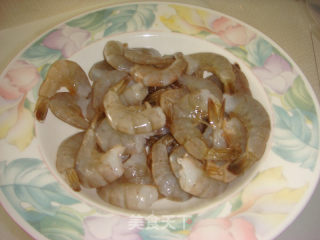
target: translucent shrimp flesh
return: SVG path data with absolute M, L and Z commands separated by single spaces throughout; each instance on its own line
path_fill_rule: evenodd
M 81 184 L 86 187 L 91 188 L 95 188 L 104 186 L 109 183 L 112 182 L 121 177 L 124 171 L 122 164 L 122 160 L 121 155 L 124 153 L 125 147 L 118 145 L 115 146 L 104 153 L 99 152 L 97 148 L 96 141 L 95 131 L 96 125 L 96 119 L 94 119 L 90 126 L 85 133 L 77 155 L 76 164 L 76 168 Z
M 59 89 L 63 87 L 67 88 L 72 95 L 76 95 L 79 97 L 87 98 L 91 91 L 91 87 L 90 83 L 86 74 L 78 64 L 74 62 L 67 60 L 58 60 L 52 64 L 48 71 L 46 78 L 39 88 L 39 96 L 37 102 L 36 101 L 35 114 L 37 120 L 42 121 L 46 118 L 49 102 L 49 98 L 51 98 Z
M 113 183 L 97 189 L 97 192 L 101 199 L 109 203 L 119 207 L 134 210 L 148 210 L 155 201 L 158 200 L 158 195 L 159 197 L 158 191 L 156 187 L 152 185 L 143 184 L 127 183 L 123 183 L 117 181 Z
M 79 191 L 81 190 L 80 181 L 77 173 L 75 169 L 76 159 L 77 154 L 79 150 L 81 142 L 82 142 L 84 134 L 84 132 L 79 132 L 69 137 L 62 142 L 59 146 L 57 153 L 56 163 L 56 167 L 59 173 L 65 178 L 67 182 L 74 191 Z
M 160 193 L 169 199 L 180 201 L 184 201 L 190 198 L 190 195 L 182 190 L 179 185 L 178 180 L 172 171 L 170 166 L 169 159 L 168 147 L 174 140 L 172 136 L 166 135 L 156 142 L 152 147 L 152 168 L 151 166 L 152 171 L 152 175 Z
M 132 62 L 139 64 L 147 65 L 167 65 L 171 64 L 174 60 L 175 59 L 173 55 L 169 55 L 161 56 L 161 55 L 156 49 L 152 48 L 125 48 L 124 51 L 124 56 L 129 60 Z
M 224 85 L 224 91 L 227 93 L 234 93 L 235 75 L 232 66 L 228 59 L 221 55 L 213 53 L 205 52 L 200 53 L 196 53 L 184 56 L 188 63 L 188 67 L 186 71 L 187 74 L 190 75 L 196 72 L 200 72 L 202 73 L 205 71 L 211 72 L 218 76 L 221 81 Z
M 267 112 L 261 104 L 251 96 L 249 95 L 234 94 L 236 95 L 225 95 L 226 102 L 225 107 L 226 112 L 231 116 L 237 117 L 243 124 L 247 131 L 247 142 L 245 151 L 241 155 L 236 161 L 232 162 L 228 168 L 228 170 L 235 174 L 242 174 L 245 170 L 262 157 L 266 148 L 267 140 L 268 140 L 271 128 L 271 124 L 269 116 Z
M 161 128 L 165 125 L 166 119 L 165 115 L 160 107 L 151 107 L 151 105 L 147 103 L 145 105 L 133 106 L 125 106 L 121 101 L 119 95 L 122 91 L 122 90 L 126 85 L 126 81 L 122 80 L 108 91 L 104 97 L 104 105 L 105 113 L 108 119 L 111 126 L 115 129 L 121 132 L 129 134 L 136 134 L 151 133 L 151 132 Z
M 69 124 L 77 128 L 86 129 L 89 127 L 89 123 L 84 116 L 79 101 L 80 100 L 82 99 L 75 95 L 72 95 L 68 92 L 59 92 L 49 99 L 49 107 L 51 111 L 56 117 Z
M 174 62 L 167 67 L 162 69 L 155 67 L 151 65 L 136 65 L 132 68 L 130 72 L 136 82 L 142 82 L 146 86 L 150 87 L 151 86 L 155 86 L 159 87 L 163 86 L 167 86 L 175 82 L 178 78 L 178 77 L 182 75 L 186 68 L 187 64 L 183 57 L 181 53 L 175 54 L 175 58 Z
M 209 177 L 204 170 L 200 162 L 191 156 L 187 154 L 185 156 L 177 160 L 181 167 L 179 171 L 179 182 L 182 189 L 187 192 L 191 194 L 200 198 L 212 198 L 217 196 L 224 192 L 228 185 L 229 184 L 214 179 Z

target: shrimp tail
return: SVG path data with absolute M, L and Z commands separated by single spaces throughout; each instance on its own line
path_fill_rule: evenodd
M 45 97 L 39 96 L 39 98 L 36 105 L 34 112 L 35 115 L 37 120 L 40 121 L 44 121 L 47 115 L 49 106 L 49 99 Z
M 73 190 L 79 192 L 81 189 L 80 185 L 80 181 L 77 173 L 75 169 L 74 168 L 71 168 L 67 169 L 65 173 L 66 175 L 67 180 L 69 184 Z

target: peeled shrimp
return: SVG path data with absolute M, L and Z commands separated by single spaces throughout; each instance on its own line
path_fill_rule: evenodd
M 141 184 L 129 183 L 122 183 L 117 181 L 111 184 L 97 189 L 97 192 L 101 199 L 116 206 L 129 209 L 136 210 L 148 210 L 155 201 L 158 200 L 158 192 L 156 187 L 152 185 Z
M 103 151 L 107 151 L 108 150 L 116 145 L 121 145 L 125 147 L 126 149 L 125 153 L 129 154 L 140 153 L 144 151 L 144 147 L 146 142 L 146 139 L 149 135 L 140 134 L 132 135 L 120 132 L 111 127 L 108 121 L 108 119 L 104 118 L 98 125 L 96 131 L 96 136 L 97 142 L 99 146 Z
M 150 65 L 136 65 L 132 68 L 130 72 L 131 74 L 137 82 L 141 82 L 146 86 L 156 86 L 160 87 L 163 86 L 167 86 L 175 82 L 178 78 L 185 70 L 187 66 L 187 64 L 183 57 L 184 56 L 180 53 L 176 53 L 178 54 L 175 54 L 175 58 L 174 62 L 167 67 L 163 69 L 160 69 Z
M 205 118 L 208 118 L 208 110 L 210 107 L 210 101 L 212 104 L 215 99 L 208 94 L 208 90 L 203 89 L 197 92 L 188 94 L 183 97 L 176 106 L 174 112 L 174 117 L 171 126 L 170 125 L 171 132 L 176 140 L 182 145 L 183 145 L 187 152 L 197 159 L 205 161 L 212 160 L 226 160 L 230 161 L 235 159 L 239 153 L 234 149 L 222 148 L 218 148 L 215 146 L 208 146 L 199 126 L 200 123 L 206 123 L 202 120 Z M 218 104 L 215 104 L 214 107 L 217 108 L 216 113 L 220 112 L 220 108 Z
M 82 185 L 86 187 L 93 188 L 101 187 L 121 177 L 124 171 L 122 164 L 121 156 L 125 149 L 122 145 L 117 145 L 110 149 L 105 153 L 102 153 L 98 151 L 96 143 L 95 129 L 96 127 L 96 119 L 94 119 L 89 127 L 86 131 L 84 137 L 77 155 L 76 165 L 76 169 Z
M 179 170 L 181 169 L 181 165 L 177 162 L 178 158 L 185 157 L 183 156 L 187 153 L 183 146 L 179 145 L 180 146 L 175 147 L 172 151 L 169 156 L 169 160 L 172 172 L 173 172 L 177 179 L 178 177 L 179 179 Z
M 148 88 L 146 87 L 141 83 L 134 83 L 130 82 L 124 90 L 122 94 L 120 96 L 121 100 L 124 104 L 129 106 L 132 105 L 141 105 L 142 101 L 145 99 L 148 94 Z
M 161 55 L 156 49 L 150 48 L 125 48 L 124 51 L 124 56 L 132 62 L 139 64 L 150 64 L 154 65 L 163 64 L 165 65 L 170 64 L 174 61 L 174 56 L 172 55 L 161 56 Z
M 123 164 L 125 170 L 123 176 L 127 181 L 131 183 L 144 184 L 152 184 L 153 182 L 152 176 L 150 171 L 147 165 L 147 160 L 146 153 L 144 152 L 139 152 L 141 153 L 137 153 L 131 154 L 130 158 Z
M 247 142 L 245 151 L 241 155 L 236 161 L 232 162 L 228 168 L 228 170 L 235 174 L 240 174 L 254 163 L 261 158 L 265 150 L 271 127 L 270 119 L 268 114 L 262 105 L 250 95 L 244 95 L 237 94 L 233 95 L 225 95 L 226 102 L 225 107 L 226 112 L 231 116 L 237 117 L 243 124 L 247 131 Z
M 124 49 L 126 46 L 126 44 L 122 44 L 121 42 L 117 41 L 108 41 L 104 48 L 103 53 L 106 61 L 113 67 L 118 70 L 126 72 L 130 72 L 130 70 L 134 65 L 134 63 L 133 63 L 126 58 L 124 56 Z
M 167 135 L 156 142 L 152 147 L 152 168 L 151 166 L 152 171 L 152 175 L 160 193 L 166 197 L 173 200 L 184 201 L 191 197 L 190 195 L 183 191 L 180 187 L 177 179 L 173 173 L 170 167 L 168 153 L 168 146 L 175 140 L 171 136 Z
M 49 106 L 51 111 L 56 117 L 69 124 L 72 126 L 83 129 L 87 129 L 89 127 L 89 123 L 85 118 L 83 114 L 79 103 L 78 102 L 82 99 L 75 95 L 72 95 L 68 92 L 59 92 L 49 99 Z
M 58 60 L 52 64 L 47 74 L 46 78 L 39 88 L 39 96 L 37 102 L 36 101 L 35 114 L 37 120 L 41 121 L 45 119 L 48 111 L 49 100 L 61 87 L 66 87 L 72 95 L 76 95 L 80 97 L 87 98 L 87 97 L 91 91 L 91 86 L 88 79 L 87 75 L 77 63 L 67 60 Z
M 181 167 L 179 171 L 179 182 L 182 189 L 187 192 L 195 196 L 202 198 L 211 198 L 215 197 L 224 192 L 228 185 L 227 183 L 221 182 L 209 177 L 204 170 L 201 165 L 199 161 L 186 154 L 185 156 L 177 160 Z
M 114 68 L 104 60 L 97 62 L 90 68 L 89 73 L 89 79 L 94 82 L 97 80 L 106 78 L 109 72 L 110 71 L 114 70 Z
M 188 67 L 186 71 L 188 75 L 190 75 L 196 72 L 202 72 L 206 71 L 214 73 L 221 80 L 224 85 L 224 91 L 228 93 L 233 93 L 234 91 L 235 75 L 231 64 L 228 59 L 221 55 L 213 53 L 206 52 L 202 53 L 196 53 L 185 56 L 185 58 L 188 63 Z
M 111 70 L 113 71 L 108 71 L 104 76 L 103 78 L 96 79 L 93 84 L 92 89 L 93 98 L 92 105 L 93 103 L 93 108 L 97 110 L 98 111 L 102 111 L 104 110 L 103 105 L 103 100 L 104 96 L 111 86 L 128 77 L 128 75 L 126 72 L 122 72 L 117 70 Z
M 105 113 L 108 119 L 111 126 L 115 129 L 121 132 L 129 134 L 135 134 L 150 133 L 155 130 L 162 128 L 165 124 L 166 120 L 166 116 L 165 115 L 160 107 L 151 107 L 151 105 L 146 102 L 146 105 L 132 106 L 125 106 L 121 101 L 119 95 L 122 90 L 126 85 L 126 81 L 122 80 L 122 81 L 112 87 L 106 94 L 104 98 L 104 105 Z
M 80 147 L 84 134 L 83 132 L 80 132 L 69 137 L 62 142 L 59 146 L 57 153 L 56 163 L 56 167 L 59 173 L 65 178 L 67 182 L 74 191 L 81 191 L 80 182 L 78 175 L 75 169 L 75 165 L 77 153 Z

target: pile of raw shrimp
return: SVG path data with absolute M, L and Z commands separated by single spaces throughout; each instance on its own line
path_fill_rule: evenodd
M 262 105 L 252 97 L 247 79 L 237 63 L 233 64 L 221 55 L 209 52 L 189 54 L 176 53 L 171 55 L 161 55 L 157 50 L 150 48 L 129 48 L 127 44 L 116 41 L 108 41 L 103 49 L 104 60 L 94 64 L 87 75 L 77 63 L 67 60 L 59 60 L 52 64 L 40 89 L 35 111 L 36 118 L 40 121 L 44 120 L 49 109 L 58 118 L 74 127 L 81 129 L 78 133 L 66 138 L 60 145 L 57 152 L 56 167 L 73 190 L 79 191 L 83 188 L 96 188 L 97 193 L 104 201 L 123 208 L 139 210 L 149 209 L 156 200 L 163 198 L 178 201 L 185 201 L 192 197 L 203 198 L 213 198 L 225 191 L 229 183 L 239 176 L 261 158 L 265 150 L 270 130 L 270 122 L 268 114 Z M 68 90 L 62 92 L 62 87 Z

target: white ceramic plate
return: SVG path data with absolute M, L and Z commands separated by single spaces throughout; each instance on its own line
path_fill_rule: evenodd
M 52 29 L 25 48 L 9 65 L 1 76 L 0 83 L 0 189 L 1 203 L 20 226 L 37 239 L 179 239 L 200 239 L 204 236 L 219 237 L 224 239 L 231 234 L 237 239 L 272 239 L 292 222 L 303 208 L 314 190 L 319 174 L 319 107 L 310 86 L 302 73 L 290 58 L 278 45 L 256 30 L 237 20 L 214 11 L 187 5 L 160 3 L 140 3 L 114 6 L 88 13 L 66 22 Z M 155 210 L 166 208 L 175 213 L 161 217 L 150 213 L 143 216 L 139 214 L 106 207 L 92 192 L 86 191 L 76 194 L 72 192 L 57 173 L 54 164 L 57 147 L 62 140 L 76 131 L 50 115 L 43 124 L 35 123 L 32 113 L 37 96 L 38 89 L 51 63 L 61 58 L 69 58 L 79 63 L 86 72 L 93 63 L 103 58 L 101 49 L 110 38 L 128 42 L 131 47 L 143 46 L 154 47 L 163 53 L 213 51 L 224 55 L 232 62 L 238 62 L 248 78 L 253 94 L 265 107 L 269 113 L 273 124 L 270 140 L 264 157 L 257 164 L 216 200 L 212 202 L 191 202 L 173 205 L 169 202 L 161 202 L 153 206 Z

